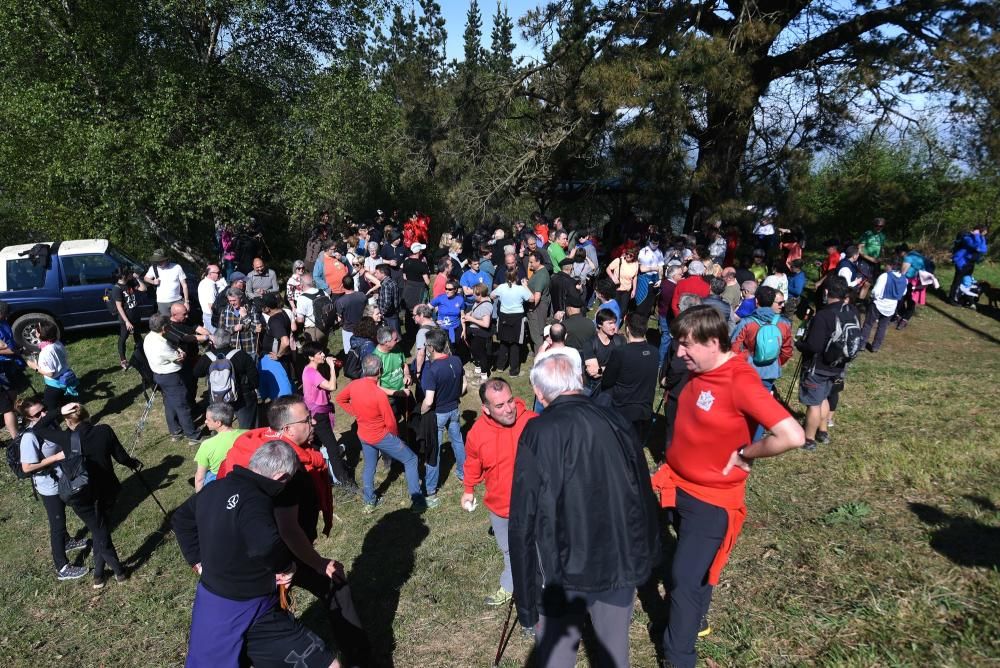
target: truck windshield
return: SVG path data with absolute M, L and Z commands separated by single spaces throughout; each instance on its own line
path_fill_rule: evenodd
M 45 266 L 33 264 L 30 258 L 22 259 L 8 259 L 6 268 L 7 290 L 13 291 L 20 290 L 38 289 L 44 286 L 46 270 Z

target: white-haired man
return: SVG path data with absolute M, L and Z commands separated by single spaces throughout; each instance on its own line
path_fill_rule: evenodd
M 519 622 L 526 627 L 536 626 L 536 659 L 546 667 L 573 667 L 587 616 L 610 665 L 628 665 L 628 632 L 637 585 L 646 581 L 659 557 L 657 510 L 645 458 L 628 422 L 614 411 L 597 405 L 584 394 L 580 371 L 567 355 L 555 354 L 538 361 L 529 374 L 535 395 L 546 410 L 526 425 L 520 439 L 515 460 L 508 533 L 515 599 Z

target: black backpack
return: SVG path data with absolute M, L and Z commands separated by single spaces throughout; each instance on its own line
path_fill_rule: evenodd
M 356 348 L 352 347 L 346 354 L 343 367 L 343 372 L 346 377 L 353 380 L 361 377 L 363 373 L 360 356 Z
M 89 477 L 82 449 L 81 437 L 77 431 L 73 431 L 70 435 L 71 445 L 65 459 L 59 464 L 61 475 L 58 480 L 58 492 L 60 499 L 67 504 L 89 492 Z
M 337 316 L 334 303 L 325 292 L 319 291 L 316 295 L 300 294 L 298 298 L 305 298 L 313 301 L 313 318 L 317 326 L 323 333 L 327 333 L 334 329 L 337 323 Z
M 29 479 L 33 475 L 30 473 L 25 473 L 22 467 L 20 451 L 20 445 L 21 437 L 29 430 L 25 430 L 14 439 L 9 442 L 6 447 L 6 457 L 8 466 L 11 470 L 17 479 Z
M 832 367 L 843 367 L 854 360 L 859 354 L 863 344 L 861 333 L 861 327 L 856 313 L 844 303 L 838 311 L 834 330 L 822 354 L 824 363 Z

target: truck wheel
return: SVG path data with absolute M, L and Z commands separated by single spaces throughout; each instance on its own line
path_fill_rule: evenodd
M 17 342 L 21 344 L 28 352 L 37 353 L 40 349 L 40 342 L 38 336 L 38 327 L 41 323 L 46 322 L 57 324 L 52 316 L 42 313 L 30 313 L 21 316 L 16 319 L 12 326 L 13 334 Z

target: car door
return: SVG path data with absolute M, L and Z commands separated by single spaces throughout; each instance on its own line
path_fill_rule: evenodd
M 115 318 L 109 311 L 104 300 L 105 295 L 113 283 L 113 274 L 117 266 L 115 260 L 105 254 L 82 254 L 78 255 L 59 256 L 62 266 L 64 286 L 62 291 L 66 310 L 63 320 L 64 327 L 69 328 L 114 322 Z

